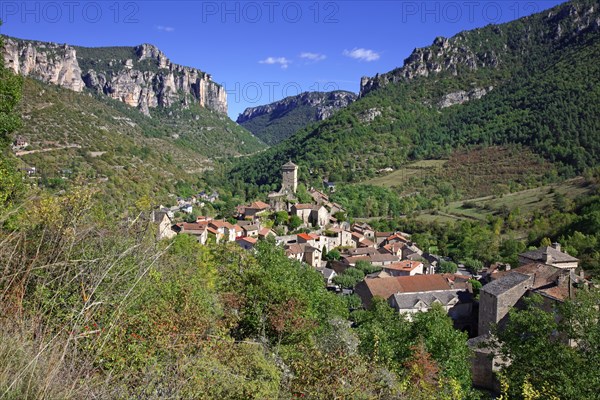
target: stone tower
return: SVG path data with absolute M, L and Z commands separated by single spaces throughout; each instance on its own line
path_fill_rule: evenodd
M 290 193 L 295 194 L 297 189 L 298 181 L 298 166 L 291 162 L 291 160 L 282 166 L 282 188 L 281 193 Z

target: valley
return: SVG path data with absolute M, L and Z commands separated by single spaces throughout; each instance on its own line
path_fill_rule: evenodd
M 282 3 L 284 21 L 275 21 L 277 13 L 251 15 L 254 4 L 188 2 L 175 6 L 161 2 L 114 4 L 97 21 L 57 19 L 49 30 L 47 12 L 33 25 L 28 18 L 41 9 L 8 6 L 0 44 L 0 399 L 395 399 L 404 400 L 595 399 L 600 381 L 600 310 L 600 8 L 595 0 L 552 1 L 506 20 L 448 21 L 448 16 L 407 13 L 414 4 L 392 2 Z M 286 88 L 281 97 L 249 93 L 251 88 Z M 306 87 L 332 87 L 330 92 L 306 91 Z M 506 4 L 483 2 L 507 12 Z

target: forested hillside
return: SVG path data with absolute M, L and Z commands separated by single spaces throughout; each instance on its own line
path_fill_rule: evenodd
M 301 178 L 308 182 L 318 182 L 323 178 L 338 182 L 355 182 L 374 177 L 378 169 L 387 168 L 397 169 L 408 161 L 429 158 L 446 158 L 457 149 L 515 143 L 525 145 L 555 165 L 563 176 L 570 176 L 598 163 L 599 124 L 600 78 L 598 56 L 600 48 L 600 30 L 596 21 L 599 12 L 593 1 L 569 1 L 551 10 L 505 24 L 463 32 L 450 39 L 439 38 L 428 48 L 416 50 L 405 62 L 405 67 L 363 82 L 363 93 L 360 99 L 328 120 L 300 131 L 289 139 L 263 153 L 240 161 L 230 174 L 232 182 L 241 181 L 269 190 L 277 179 L 279 166 L 291 158 L 300 165 Z
M 22 150 L 18 158 L 20 168 L 36 167 L 36 172 L 28 179 L 45 187 L 61 189 L 77 181 L 93 183 L 113 201 L 118 199 L 130 201 L 139 196 L 149 196 L 158 201 L 165 201 L 167 194 L 176 192 L 174 188 L 178 182 L 193 184 L 198 182 L 199 174 L 214 167 L 215 161 L 221 157 L 233 156 L 262 149 L 264 145 L 225 116 L 205 109 L 196 105 L 185 109 L 177 107 L 152 110 L 152 118 L 142 115 L 139 111 L 120 102 L 103 97 L 75 92 L 29 78 L 24 78 L 23 99 L 17 110 L 26 122 L 14 132 L 14 136 L 20 136 L 28 142 L 28 146 Z
M 331 92 L 306 92 L 296 96 L 292 96 L 270 104 L 249 108 L 239 115 L 237 123 L 247 129 L 268 145 L 274 145 L 290 137 L 297 131 L 316 121 L 320 121 L 328 118 L 339 110 L 345 108 L 358 97 L 353 93 L 344 91 L 333 91 Z

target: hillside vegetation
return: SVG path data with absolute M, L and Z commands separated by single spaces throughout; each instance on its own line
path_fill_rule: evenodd
M 149 196 L 154 199 L 164 201 L 168 193 L 174 193 L 174 187 L 178 182 L 197 183 L 201 172 L 214 167 L 214 160 L 219 157 L 232 156 L 264 148 L 261 143 L 225 116 L 196 106 L 185 110 L 178 108 L 153 110 L 153 118 L 145 117 L 137 110 L 117 101 L 85 93 L 78 93 L 26 77 L 23 88 L 23 99 L 18 110 L 26 123 L 14 133 L 28 140 L 29 145 L 19 157 L 21 168 L 35 167 L 37 172 L 29 179 L 50 188 L 62 188 L 75 181 L 92 183 L 110 195 L 111 200 L 122 199 L 133 199 L 139 196 Z
M 335 91 L 331 92 L 306 92 L 296 96 L 292 96 L 270 104 L 246 109 L 238 118 L 237 122 L 255 135 L 268 145 L 274 145 L 290 137 L 297 131 L 313 123 L 327 118 L 337 111 L 346 107 L 358 97 L 354 93 L 343 91 Z
M 280 166 L 290 158 L 300 165 L 300 178 L 314 184 L 323 178 L 338 182 L 357 182 L 376 177 L 377 170 L 385 168 L 399 169 L 409 161 L 448 158 L 458 149 L 514 144 L 522 145 L 525 157 L 529 150 L 541 156 L 563 176 L 572 176 L 599 162 L 600 80 L 600 32 L 595 21 L 599 12 L 593 1 L 569 1 L 551 10 L 509 23 L 463 32 L 450 39 L 438 39 L 429 48 L 419 49 L 405 62 L 407 70 L 423 70 L 440 64 L 440 72 L 430 71 L 403 77 L 388 73 L 388 82 L 364 91 L 361 98 L 329 119 L 299 131 L 289 139 L 258 155 L 241 160 L 230 173 L 230 180 L 250 183 L 260 190 L 270 190 L 277 180 Z M 461 91 L 469 91 L 484 87 L 489 92 L 479 99 L 442 107 L 441 102 L 447 95 Z M 427 64 L 417 56 L 431 57 Z

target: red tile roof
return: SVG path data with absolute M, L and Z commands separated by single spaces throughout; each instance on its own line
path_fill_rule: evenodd
M 399 234 L 393 234 L 386 239 L 387 242 L 396 241 L 408 242 L 410 240 L 405 237 Z
M 389 237 L 394 233 L 388 232 L 375 232 L 375 236 L 378 237 L 383 237 L 387 238 Z
M 201 223 L 203 222 L 190 223 L 184 222 L 176 225 L 182 228 L 184 232 L 187 231 L 200 231 L 205 230 L 207 226 L 207 222 Z
M 364 247 L 374 247 L 375 245 L 376 244 L 372 241 L 368 239 L 364 238 L 363 238 L 359 240 L 359 244 Z
M 308 241 L 313 240 L 314 238 L 314 237 L 310 235 L 305 233 L 302 233 L 297 235 L 298 238 L 301 239 Z
M 212 220 L 214 221 L 210 221 L 209 225 L 214 228 L 222 228 L 233 229 L 233 225 L 226 221 L 222 220 Z
M 408 293 L 447 290 L 453 289 L 452 287 L 444 276 L 437 274 L 431 275 L 423 275 L 407 276 L 373 279 L 368 279 L 364 281 L 373 296 L 379 296 L 386 299 L 393 294 L 398 293 Z
M 295 254 L 299 254 L 304 253 L 304 249 L 300 245 L 296 244 L 286 245 L 285 250 L 287 255 Z
M 269 205 L 261 201 L 255 201 L 248 207 L 247 208 L 262 210 L 266 209 L 270 207 Z
M 392 270 L 403 271 L 411 271 L 423 265 L 421 262 L 413 261 L 409 260 L 405 260 L 399 262 L 387 265 L 386 264 L 383 268 Z
M 268 228 L 263 228 L 259 231 L 259 235 L 265 237 L 270 234 L 275 234 Z

